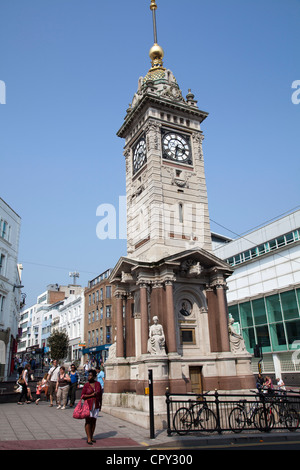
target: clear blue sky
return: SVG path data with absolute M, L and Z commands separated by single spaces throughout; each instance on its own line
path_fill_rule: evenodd
M 79 270 L 82 285 L 116 263 L 120 256 L 126 255 L 126 240 L 99 240 L 96 235 L 96 209 L 101 203 L 118 204 L 119 195 L 125 195 L 125 167 L 123 153 L 124 142 L 116 136 L 137 87 L 139 77 L 146 74 L 150 66 L 149 50 L 153 43 L 152 21 L 149 0 L 13 0 L 2 0 L 0 7 L 0 79 L 6 83 L 6 105 L 0 105 L 0 146 L 1 172 L 0 195 L 22 218 L 19 260 L 24 266 L 23 281 L 29 307 L 49 283 L 69 284 L 69 271 Z M 173 71 L 184 94 L 191 88 L 200 108 L 210 113 L 202 127 L 205 135 L 204 155 L 211 219 L 237 233 L 242 233 L 299 205 L 299 158 L 300 106 L 292 103 L 292 82 L 300 79 L 300 0 L 157 0 L 158 41 L 165 51 L 164 65 Z M 232 235 L 212 222 L 212 231 Z

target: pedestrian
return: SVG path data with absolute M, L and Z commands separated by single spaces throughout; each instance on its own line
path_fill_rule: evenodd
M 50 398 L 50 407 L 53 407 L 53 399 L 55 395 L 56 387 L 57 380 L 59 372 L 59 367 L 58 362 L 57 360 L 53 360 L 53 365 L 50 369 L 48 373 L 47 381 L 49 382 L 49 388 L 48 390 Z
M 271 378 L 268 376 L 265 377 L 264 387 L 267 391 L 268 395 L 273 395 L 273 387 L 274 389 L 273 384 Z
M 87 437 L 87 443 L 92 446 L 94 442 L 96 442 L 93 438 L 96 426 L 96 421 L 98 417 L 99 410 L 101 409 L 101 405 L 102 391 L 100 384 L 96 379 L 96 370 L 91 369 L 88 374 L 88 380 L 85 384 L 82 390 L 81 398 L 88 401 L 90 412 L 90 417 L 85 419 L 85 430 Z
M 257 391 L 261 391 L 262 388 L 264 383 L 264 379 L 261 373 L 259 373 L 257 378 L 256 381 L 256 388 L 259 390 Z
M 41 394 L 44 393 L 47 400 L 48 390 L 48 384 L 47 380 L 48 374 L 47 372 L 42 379 L 42 380 L 37 383 L 36 394 L 37 395 L 36 404 L 38 404 L 41 399 Z
M 102 394 L 104 391 L 104 381 L 105 377 L 104 368 L 103 366 L 97 367 L 96 368 L 97 376 L 97 380 L 100 384 L 102 389 Z
M 286 388 L 285 389 L 285 384 L 283 380 L 280 378 L 276 378 L 277 384 L 278 389 L 281 390 L 285 390 Z
M 70 405 L 68 406 L 72 407 L 74 406 L 76 398 L 76 392 L 78 385 L 79 378 L 75 364 L 71 364 L 70 378 L 71 380 L 69 389 L 68 398 L 70 401 Z
M 28 404 L 32 402 L 30 401 L 28 393 L 29 386 L 28 388 L 29 376 L 30 366 L 31 365 L 27 364 L 22 372 L 22 373 L 18 381 L 18 383 L 22 386 L 22 390 L 19 398 L 18 405 L 23 405 L 23 397 L 25 398 L 25 402 Z
M 278 393 L 279 396 L 283 396 L 286 395 L 286 389 L 284 381 L 283 382 L 282 378 L 276 378 L 277 383 Z
M 69 385 L 71 381 L 70 377 L 69 375 L 65 373 L 65 367 L 61 366 L 59 370 L 58 378 L 57 379 L 56 390 L 57 402 L 58 404 L 57 409 L 62 409 L 63 411 L 66 407 L 67 400 L 69 389 Z

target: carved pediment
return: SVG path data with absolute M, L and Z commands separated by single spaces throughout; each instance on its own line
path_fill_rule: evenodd
M 187 259 L 182 262 L 180 267 L 182 277 L 193 278 L 201 275 L 203 269 L 199 261 L 192 259 Z

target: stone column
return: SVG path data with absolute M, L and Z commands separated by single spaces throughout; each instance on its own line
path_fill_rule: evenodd
M 220 335 L 222 352 L 230 351 L 230 345 L 228 329 L 228 318 L 227 305 L 225 295 L 224 284 L 217 284 L 216 287 L 217 299 L 218 303 L 219 317 Z
M 148 313 L 147 292 L 147 284 L 143 283 L 141 284 L 140 285 L 140 300 L 141 322 L 141 353 L 143 354 L 147 354 L 147 348 L 149 333 Z
M 206 287 L 206 294 L 208 309 L 208 324 L 209 328 L 210 348 L 211 352 L 219 352 L 218 339 L 218 328 L 217 305 L 217 298 L 213 288 L 209 284 Z
M 125 329 L 126 333 L 125 337 L 126 353 L 126 357 L 134 357 L 136 356 L 135 349 L 135 331 L 134 320 L 132 312 L 133 300 L 132 296 L 129 294 L 126 299 L 125 314 Z
M 167 341 L 167 347 L 168 353 L 172 353 L 176 352 L 177 354 L 176 334 L 175 319 L 174 310 L 173 287 L 173 282 L 169 280 L 165 282 L 166 294 L 166 310 L 167 328 L 165 329 L 165 333 Z
M 124 357 L 124 346 L 123 325 L 123 299 L 121 294 L 120 293 L 116 293 L 116 325 L 117 329 L 116 340 L 116 357 Z

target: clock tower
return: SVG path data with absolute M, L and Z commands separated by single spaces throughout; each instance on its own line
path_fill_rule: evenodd
M 115 286 L 116 306 L 116 330 L 113 334 L 115 341 L 111 347 L 106 365 L 105 391 L 103 404 L 106 410 L 120 414 L 126 419 L 148 425 L 148 399 L 145 395 L 145 389 L 148 385 L 148 370 L 153 370 L 156 425 L 161 427 L 166 419 L 165 398 L 166 389 L 173 393 L 203 392 L 209 390 L 239 390 L 254 387 L 254 381 L 250 366 L 250 355 L 243 346 L 233 349 L 231 344 L 226 296 L 226 279 L 233 272 L 230 266 L 212 254 L 210 228 L 202 146 L 203 136 L 201 125 L 209 114 L 200 110 L 190 89 L 185 99 L 173 74 L 163 66 L 164 51 L 157 43 L 156 22 L 156 0 L 151 0 L 150 8 L 153 14 L 154 44 L 150 51 L 151 67 L 147 74 L 139 79 L 138 88 L 117 135 L 125 140 L 127 211 L 127 256 L 120 259 L 112 271 L 109 282 Z
M 137 91 L 128 109 L 124 122 L 117 135 L 125 140 L 127 211 L 127 255 L 136 259 L 147 261 L 154 260 L 188 249 L 197 247 L 211 252 L 211 240 L 206 186 L 202 146 L 203 136 L 201 125 L 209 114 L 199 109 L 190 89 L 185 99 L 172 72 L 163 66 L 163 49 L 157 44 L 155 15 L 156 3 L 151 1 L 154 20 L 155 42 L 150 51 L 151 67 L 146 76 L 139 79 Z

